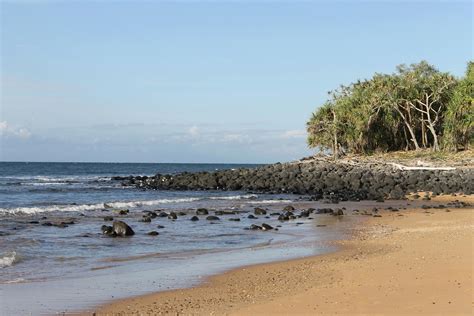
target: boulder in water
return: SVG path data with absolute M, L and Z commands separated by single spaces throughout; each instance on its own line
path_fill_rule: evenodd
M 115 221 L 113 224 L 113 232 L 119 237 L 133 236 L 135 233 L 131 227 L 124 222 L 122 221 Z
M 197 208 L 196 215 L 208 215 L 209 213 L 207 209 L 203 208 L 199 208 L 198 210 Z

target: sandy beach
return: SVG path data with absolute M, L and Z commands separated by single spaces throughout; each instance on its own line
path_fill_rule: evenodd
M 259 265 L 238 269 L 211 278 L 205 283 L 195 288 L 158 293 L 116 301 L 101 307 L 94 311 L 96 315 L 224 315 L 337 315 L 385 315 L 389 314 L 396 315 L 472 315 L 474 306 L 473 287 L 473 259 L 474 215 L 472 207 L 458 208 L 447 206 L 445 208 L 415 209 L 396 211 L 385 210 L 378 212 L 382 217 L 371 217 L 355 230 L 352 239 L 338 242 L 342 250 L 331 254 L 275 263 Z M 474 203 L 473 195 L 465 197 L 442 196 L 432 200 L 444 205 L 455 200 Z

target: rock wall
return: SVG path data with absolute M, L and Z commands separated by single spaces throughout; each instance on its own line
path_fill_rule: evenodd
M 431 191 L 435 194 L 465 193 L 471 195 L 474 191 L 474 169 L 466 168 L 447 171 L 435 170 L 418 170 L 402 171 L 386 164 L 371 164 L 367 163 L 354 165 L 324 161 L 304 162 L 266 165 L 255 169 L 247 169 L 225 170 L 213 172 L 185 173 L 173 175 L 164 175 L 158 174 L 153 177 L 131 177 L 124 180 L 124 185 L 132 185 L 144 189 L 175 190 L 238 190 L 273 193 L 290 193 L 311 195 L 316 199 L 349 200 L 376 199 L 400 199 L 409 193 L 421 191 Z

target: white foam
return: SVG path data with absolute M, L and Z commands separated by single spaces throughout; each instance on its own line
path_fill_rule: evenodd
M 131 209 L 146 206 L 152 206 L 164 204 L 181 203 L 186 203 L 198 201 L 202 201 L 207 199 L 214 200 L 250 200 L 243 203 L 252 204 L 267 204 L 290 203 L 293 201 L 289 200 L 265 200 L 261 201 L 255 200 L 259 196 L 252 194 L 245 195 L 228 196 L 216 197 L 199 197 L 177 198 L 160 199 L 154 200 L 132 201 L 128 201 L 106 202 L 107 208 L 118 209 Z M 57 211 L 62 212 L 78 212 L 98 210 L 105 208 L 104 203 L 98 203 L 96 204 L 66 205 L 55 205 L 36 207 L 0 208 L 0 215 L 8 215 L 23 214 L 28 215 L 47 212 L 53 212 Z
M 3 282 L 2 283 L 6 284 L 10 284 L 21 283 L 25 281 L 25 279 L 23 278 L 19 278 L 15 279 Z
M 257 199 L 258 197 L 257 195 L 253 194 L 249 194 L 247 195 L 227 196 L 221 197 L 210 197 L 211 200 L 234 200 L 251 199 Z
M 16 252 L 14 251 L 4 255 L 4 256 L 0 258 L 0 268 L 5 268 L 11 266 L 15 263 L 19 261 L 19 258 Z
M 246 203 L 251 204 L 272 204 L 287 203 L 291 203 L 294 201 L 290 200 L 262 200 L 260 201 L 250 201 Z

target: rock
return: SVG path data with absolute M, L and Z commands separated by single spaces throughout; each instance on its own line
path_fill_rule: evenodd
M 30 221 L 29 224 L 39 224 L 39 221 Z
M 160 229 L 164 229 L 165 227 L 166 226 L 158 225 L 157 224 L 157 228 Z
M 344 213 L 342 209 L 337 209 L 333 211 L 332 215 L 336 216 L 340 216 L 344 215 Z
M 160 234 L 156 231 L 152 231 L 147 234 L 147 235 L 152 236 L 157 236 Z
M 208 215 L 209 213 L 207 209 L 205 208 L 199 208 L 198 210 L 197 208 L 196 215 Z
M 272 230 L 273 228 L 272 226 L 265 223 L 263 223 L 261 227 L 262 227 L 262 230 Z
M 168 216 L 168 219 L 175 220 L 177 219 L 177 214 L 173 212 L 170 212 Z
M 161 218 L 168 217 L 168 213 L 167 213 L 163 211 L 161 211 L 157 216 Z
M 147 216 L 153 219 L 159 216 L 158 215 L 156 212 L 152 211 L 143 211 L 148 214 L 147 215 Z
M 113 228 L 112 226 L 102 225 L 101 230 L 104 235 L 108 235 L 111 236 L 115 235 L 114 230 L 113 232 Z
M 129 214 L 129 210 L 127 209 L 123 209 L 125 210 L 116 210 L 115 212 L 119 214 L 120 215 L 125 215 Z
M 44 226 L 48 226 L 46 227 L 51 226 L 52 226 L 54 225 L 50 222 L 45 222 L 40 225 Z
M 141 222 L 150 223 L 152 221 L 150 217 L 148 216 L 144 216 L 141 220 Z
M 258 218 L 253 215 L 251 213 L 250 216 L 249 214 L 247 218 L 250 219 L 256 219 Z
M 249 229 L 252 230 L 262 230 L 262 227 L 258 226 L 259 225 L 252 224 Z
M 300 217 L 309 217 L 310 213 L 308 210 L 305 210 L 300 213 Z
M 229 221 L 233 221 L 238 222 L 240 221 L 240 218 L 230 218 Z
M 278 212 L 274 212 L 276 213 L 272 213 L 269 215 L 274 216 L 279 216 L 282 214 Z
M 193 216 L 193 218 L 192 216 L 190 220 L 193 221 L 199 221 L 199 218 L 197 216 Z
M 321 208 L 323 209 L 318 209 L 316 210 L 316 214 L 332 214 L 334 210 L 330 208 Z
M 287 205 L 289 206 L 284 207 L 283 211 L 293 211 L 296 209 L 291 205 Z
M 254 214 L 257 215 L 265 215 L 267 214 L 266 210 L 265 210 L 261 208 L 258 207 L 254 209 Z
M 114 221 L 113 224 L 113 232 L 114 232 L 116 236 L 120 237 L 133 236 L 135 233 L 131 227 L 124 222 L 122 221 Z
M 279 221 L 287 221 L 289 220 L 289 216 L 288 216 L 285 214 L 281 214 L 278 218 Z
M 105 221 L 113 221 L 114 218 L 111 216 L 106 216 L 102 219 Z
M 212 221 L 216 221 L 220 220 L 220 218 L 216 216 L 211 216 L 213 215 L 206 217 L 206 220 Z
M 374 214 L 373 217 L 382 217 L 382 215 L 378 214 Z

